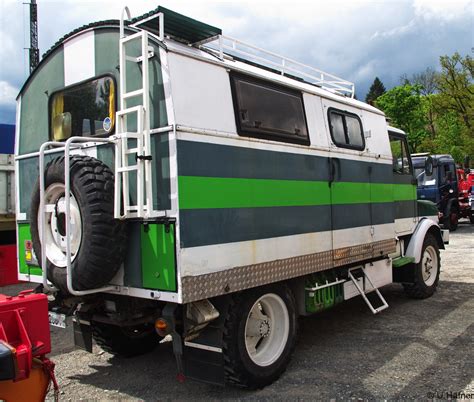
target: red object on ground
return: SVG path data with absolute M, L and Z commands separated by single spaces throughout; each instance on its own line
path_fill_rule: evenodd
M 3 340 L 16 350 L 15 354 L 18 367 L 18 369 L 15 381 L 28 378 L 33 364 L 33 358 L 42 358 L 51 351 L 51 345 L 48 312 L 48 303 L 47 296 L 43 294 L 32 294 L 31 290 L 21 292 L 18 296 L 10 296 L 0 295 L 0 340 Z
M 16 259 L 16 245 L 0 245 L 0 286 L 3 286 L 15 284 L 19 282 L 18 279 Z

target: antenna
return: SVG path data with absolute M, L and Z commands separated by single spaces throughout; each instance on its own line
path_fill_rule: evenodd
M 30 74 L 34 70 L 39 63 L 38 33 L 37 8 L 36 0 L 31 0 L 30 4 L 30 45 L 29 52 Z

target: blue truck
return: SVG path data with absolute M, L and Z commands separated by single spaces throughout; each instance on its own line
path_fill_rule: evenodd
M 412 158 L 417 185 L 417 198 L 423 200 L 428 200 L 433 202 L 438 206 L 440 222 L 447 229 L 454 232 L 457 228 L 460 210 L 459 199 L 459 185 L 456 172 L 456 165 L 452 156 L 444 154 L 436 155 L 424 154 L 412 154 Z M 427 158 L 431 161 L 432 169 L 425 170 Z

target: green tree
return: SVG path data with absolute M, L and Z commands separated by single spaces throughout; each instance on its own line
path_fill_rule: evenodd
M 429 134 L 426 128 L 427 124 L 426 112 L 427 104 L 426 98 L 421 95 L 419 85 L 414 85 L 406 84 L 404 85 L 395 87 L 388 91 L 377 99 L 375 103 L 376 107 L 381 108 L 391 120 L 391 124 L 405 131 L 408 135 L 408 140 L 413 152 L 420 151 L 420 146 Z
M 375 77 L 374 81 L 369 90 L 366 96 L 365 101 L 371 105 L 374 105 L 374 103 L 377 99 L 379 97 L 385 93 L 386 89 L 384 85 L 378 77 Z
M 458 115 L 466 127 L 471 133 L 474 128 L 474 60 L 468 55 L 464 58 L 456 52 L 452 57 L 444 56 L 440 57 L 440 62 L 442 70 L 441 73 L 437 75 L 436 80 L 437 87 L 440 96 L 436 98 L 435 108 L 442 114 L 445 111 L 451 111 Z

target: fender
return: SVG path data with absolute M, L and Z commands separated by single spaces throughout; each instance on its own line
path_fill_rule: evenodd
M 405 253 L 405 257 L 412 257 L 415 259 L 414 263 L 419 263 L 421 258 L 421 254 L 423 243 L 427 233 L 429 232 L 433 234 L 437 241 L 440 249 L 445 249 L 444 245 L 443 238 L 441 231 L 437 223 L 430 219 L 426 218 L 422 218 L 419 222 L 411 238 Z

